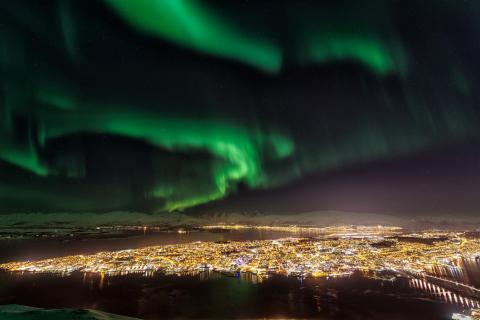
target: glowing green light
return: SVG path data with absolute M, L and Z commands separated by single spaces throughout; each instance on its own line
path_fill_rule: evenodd
M 245 63 L 270 72 L 274 72 L 280 70 L 282 57 L 279 48 L 273 43 L 264 39 L 258 39 L 237 29 L 227 21 L 222 19 L 206 6 L 194 0 L 105 0 L 108 5 L 137 29 L 146 33 L 159 36 L 175 43 L 201 52 L 220 56 Z
M 80 115 L 68 117 L 58 122 L 56 118 L 47 118 L 45 122 L 45 133 L 46 139 L 50 139 L 81 132 L 106 133 L 129 137 L 142 140 L 159 147 L 171 150 L 207 150 L 217 159 L 212 173 L 214 189 L 203 193 L 201 189 L 196 189 L 194 193 L 189 189 L 185 191 L 181 188 L 171 189 L 161 185 L 158 190 L 154 190 L 152 194 L 158 196 L 167 196 L 167 209 L 174 210 L 183 208 L 222 197 L 229 191 L 229 186 L 238 181 L 243 181 L 253 187 L 263 182 L 262 161 L 261 151 L 268 146 L 276 152 L 269 157 L 280 158 L 288 156 L 293 152 L 293 142 L 286 137 L 276 133 L 269 132 L 265 133 L 254 129 L 248 129 L 223 122 L 214 121 L 171 118 L 143 115 L 139 112 L 132 114 L 121 114 L 114 112 L 107 111 L 84 121 L 79 121 Z

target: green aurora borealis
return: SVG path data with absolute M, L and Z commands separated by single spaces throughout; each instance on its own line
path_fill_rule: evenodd
M 0 200 L 4 205 L 1 211 L 95 211 L 130 209 L 156 212 L 182 210 L 224 198 L 240 189 L 257 190 L 281 186 L 310 174 L 340 170 L 349 166 L 401 156 L 478 137 L 480 125 L 477 107 L 480 96 L 475 88 L 479 78 L 479 3 L 472 1 L 345 1 L 316 1 L 236 2 L 185 0 L 118 0 L 93 1 L 51 0 L 40 3 L 32 0 L 2 1 L 0 8 Z

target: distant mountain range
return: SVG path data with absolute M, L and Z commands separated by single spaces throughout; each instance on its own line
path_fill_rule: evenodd
M 316 226 L 347 225 L 385 225 L 420 228 L 463 228 L 473 229 L 480 228 L 480 217 L 456 215 L 426 216 L 398 216 L 378 214 L 335 211 L 318 211 L 295 214 L 271 214 L 221 213 L 197 215 L 193 216 L 180 213 L 149 214 L 123 211 L 124 212 L 96 213 L 52 213 L 48 214 L 38 213 L 29 213 L 9 214 L 7 219 L 0 219 L 0 230 L 30 229 L 30 231 L 36 228 L 43 229 L 58 229 L 81 228 L 85 227 L 90 228 L 101 225 L 109 226 L 114 225 L 145 225 L 150 226 L 154 225 L 177 226 L 196 226 L 221 223 L 229 223 L 255 225 L 307 225 Z

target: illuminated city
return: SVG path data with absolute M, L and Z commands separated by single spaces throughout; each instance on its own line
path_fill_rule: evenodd
M 286 238 L 275 240 L 253 241 L 199 242 L 185 244 L 148 247 L 138 249 L 104 252 L 91 255 L 80 255 L 36 261 L 16 262 L 0 265 L 1 269 L 10 271 L 49 272 L 53 273 L 90 272 L 112 274 L 145 273 L 158 271 L 170 274 L 178 274 L 208 270 L 223 272 L 250 272 L 263 277 L 272 274 L 281 274 L 289 276 L 334 277 L 348 275 L 357 270 L 366 272 L 385 270 L 420 275 L 431 273 L 436 268 L 441 267 L 456 268 L 461 259 L 480 259 L 480 239 L 468 238 L 462 233 L 444 233 L 440 232 L 393 236 L 391 232 L 398 232 L 399 228 L 393 227 L 361 227 L 357 229 L 341 228 L 329 229 L 331 233 L 327 237 L 297 238 Z M 337 235 L 334 229 L 343 231 Z M 242 226 L 232 226 L 237 229 Z M 350 233 L 344 234 L 347 229 Z
M 100 274 L 99 289 L 105 287 L 105 277 L 115 277 L 135 274 L 150 277 L 156 274 L 173 275 L 180 277 L 216 272 L 222 276 L 238 276 L 245 281 L 253 281 L 258 284 L 274 276 L 283 276 L 301 279 L 323 279 L 348 278 L 357 273 L 367 278 L 390 282 L 403 278 L 408 279 L 407 285 L 410 289 L 419 291 L 445 303 L 471 309 L 469 319 L 475 319 L 480 307 L 480 289 L 471 284 L 462 267 L 466 264 L 477 264 L 480 257 L 480 238 L 476 232 L 441 231 L 437 230 L 410 233 L 400 227 L 390 226 L 340 226 L 324 227 L 302 226 L 275 226 L 218 224 L 202 226 L 201 229 L 212 231 L 219 230 L 239 232 L 250 230 L 292 233 L 292 237 L 271 240 L 221 241 L 211 242 L 199 241 L 182 244 L 165 245 L 115 251 L 106 251 L 88 255 L 77 255 L 41 260 L 4 263 L 0 267 L 4 271 L 22 275 L 50 273 L 64 277 L 74 273 Z M 146 231 L 150 228 L 145 226 L 128 226 L 125 228 Z M 454 313 L 452 319 L 462 319 L 468 315 Z M 177 229 L 177 234 L 189 234 L 188 229 Z M 300 237 L 295 234 L 310 235 Z
M 0 0 L 0 320 L 157 320 L 200 319 L 437 320 L 480 320 L 480 22 L 480 0 L 64 0 Z

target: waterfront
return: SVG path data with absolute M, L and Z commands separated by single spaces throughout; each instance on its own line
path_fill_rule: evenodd
M 90 255 L 76 255 L 32 261 L 20 261 L 0 264 L 0 269 L 15 272 L 47 272 L 52 273 L 93 272 L 113 275 L 133 273 L 149 273 L 159 271 L 168 274 L 180 274 L 207 270 L 223 272 L 250 272 L 263 277 L 273 274 L 318 277 L 331 277 L 348 275 L 357 270 L 365 272 L 376 271 L 389 271 L 417 276 L 433 275 L 439 268 L 458 268 L 461 260 L 477 260 L 480 256 L 480 240 L 476 238 L 469 238 L 462 232 L 424 232 L 420 234 L 404 234 L 395 236 L 383 235 L 383 229 L 378 229 L 376 235 L 369 232 L 363 235 L 363 229 L 358 233 L 350 233 L 345 236 L 332 235 L 313 237 L 291 237 L 272 240 L 251 240 L 239 241 L 195 242 L 169 245 L 154 246 L 115 251 L 105 251 Z
M 480 239 L 467 232 L 433 230 L 413 233 L 393 227 L 342 226 L 331 228 L 290 227 L 282 228 L 234 226 L 160 231 L 151 231 L 135 228 L 122 232 L 123 236 L 91 237 L 82 240 L 32 239 L 26 242 L 48 247 L 49 243 L 57 243 L 56 250 L 36 252 L 44 259 L 22 259 L 0 265 L 0 304 L 18 304 L 48 308 L 86 308 L 146 319 L 169 318 L 229 318 L 402 319 L 450 319 L 453 313 L 468 314 L 473 309 L 479 308 Z M 62 256 L 58 248 L 72 252 L 84 250 L 85 254 Z M 104 246 L 110 251 L 97 252 Z M 57 257 L 46 259 L 49 254 Z
M 185 233 L 180 232 L 176 229 L 166 231 L 149 228 L 145 230 L 139 228 L 132 230 L 121 230 L 120 232 L 94 233 L 87 237 L 84 236 L 71 238 L 67 237 L 60 239 L 56 237 L 15 238 L 11 239 L 7 238 L 0 240 L 0 263 L 12 261 L 33 260 L 58 257 L 75 254 L 92 254 L 101 251 L 106 251 L 139 248 L 149 246 L 186 243 L 198 241 L 259 240 L 276 239 L 291 236 L 291 233 L 286 232 L 259 230 L 191 230 Z M 308 233 L 295 233 L 299 236 L 308 236 Z
M 136 274 L 121 276 L 101 276 L 97 274 L 74 273 L 65 277 L 49 274 L 28 274 L 0 273 L 0 304 L 11 303 L 53 308 L 88 308 L 147 319 L 170 318 L 175 319 L 190 318 L 280 318 L 353 319 L 450 319 L 452 312 L 461 312 L 469 308 L 460 302 L 444 300 L 432 291 L 414 287 L 408 279 L 398 278 L 394 281 L 364 278 L 361 274 L 355 274 L 350 277 L 331 279 L 300 279 L 292 277 L 275 276 L 259 283 L 255 277 L 229 277 L 216 273 L 206 273 L 196 275 L 170 276 L 157 274 L 148 277 Z

